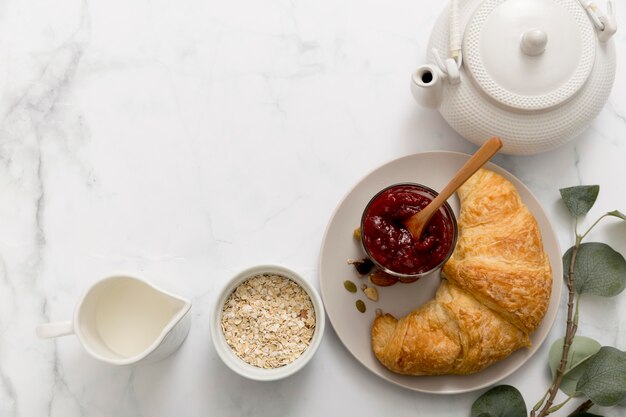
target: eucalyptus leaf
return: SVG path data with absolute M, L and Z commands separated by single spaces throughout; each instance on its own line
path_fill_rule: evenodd
M 577 186 L 560 189 L 561 196 L 566 206 L 572 215 L 577 216 L 586 214 L 593 206 L 597 198 L 599 191 L 599 185 L 591 185 L 587 186 Z
M 559 389 L 570 396 L 575 395 L 577 382 L 589 363 L 585 361 L 599 351 L 601 347 L 600 343 L 590 338 L 582 336 L 575 336 L 568 352 L 567 361 L 563 378 Z M 560 363 L 563 350 L 563 344 L 564 338 L 559 338 L 552 345 L 549 352 L 549 365 L 553 381 L 556 375 L 556 371 Z
M 597 405 L 606 406 L 613 406 L 623 401 L 626 397 L 626 353 L 612 347 L 603 346 L 597 354 L 590 358 L 586 368 L 579 380 L 577 385 L 576 390 L 584 394 Z
M 626 215 L 617 210 L 615 210 L 611 212 L 606 213 L 608 214 L 608 215 L 620 218 L 623 220 L 626 220 Z
M 589 293 L 606 297 L 614 296 L 622 292 L 626 286 L 626 261 L 622 255 L 614 250 L 608 245 L 597 242 L 581 243 L 574 266 L 574 283 L 576 292 L 580 294 Z M 563 257 L 563 266 L 565 280 L 569 271 L 573 247 L 567 251 Z
M 524 400 L 520 392 L 514 387 L 507 385 L 499 385 L 487 391 L 482 395 L 473 403 L 471 411 L 471 417 L 527 417 L 527 410 Z

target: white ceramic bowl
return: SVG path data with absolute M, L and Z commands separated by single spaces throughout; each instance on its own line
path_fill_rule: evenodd
M 323 304 L 320 297 L 315 289 L 297 273 L 285 267 L 277 265 L 259 265 L 242 271 L 236 275 L 229 281 L 218 295 L 215 301 L 210 321 L 211 338 L 218 354 L 225 364 L 235 372 L 249 379 L 261 381 L 272 381 L 287 377 L 295 373 L 306 365 L 318 349 L 324 333 L 325 317 Z M 232 350 L 226 341 L 221 326 L 222 310 L 227 299 L 234 290 L 247 279 L 262 273 L 270 273 L 280 275 L 292 280 L 302 287 L 308 294 L 314 307 L 316 322 L 315 330 L 309 345 L 302 355 L 292 362 L 279 368 L 265 369 L 253 366 L 240 359 Z

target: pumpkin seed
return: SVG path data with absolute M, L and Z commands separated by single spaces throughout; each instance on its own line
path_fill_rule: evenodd
M 345 280 L 347 281 L 344 281 L 344 286 L 346 290 L 352 293 L 356 293 L 357 289 L 356 284 L 349 280 Z
M 366 307 L 365 303 L 361 300 L 360 299 L 356 301 L 356 307 L 359 312 L 363 313 L 366 311 Z

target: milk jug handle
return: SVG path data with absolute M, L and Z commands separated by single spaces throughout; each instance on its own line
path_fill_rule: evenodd
M 64 321 L 60 322 L 55 322 L 42 324 L 38 325 L 36 329 L 36 333 L 39 338 L 52 338 L 69 335 L 74 333 L 74 329 L 72 321 Z

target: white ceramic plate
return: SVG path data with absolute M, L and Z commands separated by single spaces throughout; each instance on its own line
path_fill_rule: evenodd
M 353 230 L 358 227 L 363 209 L 374 194 L 386 186 L 401 182 L 418 182 L 439 191 L 470 156 L 462 153 L 437 151 L 411 155 L 389 162 L 369 174 L 350 191 L 336 209 L 326 229 L 320 256 L 320 281 L 321 291 L 327 314 L 339 338 L 356 359 L 375 374 L 393 383 L 412 390 L 429 393 L 448 394 L 467 392 L 483 388 L 496 383 L 522 366 L 539 348 L 548 334 L 556 317 L 562 288 L 562 272 L 561 253 L 557 238 L 547 217 L 536 198 L 522 182 L 502 168 L 490 163 L 486 167 L 501 174 L 515 185 L 522 199 L 537 220 L 553 272 L 553 285 L 549 308 L 540 326 L 532 335 L 532 348 L 518 350 L 507 358 L 475 374 L 466 376 L 405 376 L 392 373 L 379 363 L 371 350 L 370 329 L 377 307 L 397 317 L 404 316 L 433 297 L 440 281 L 438 271 L 411 284 L 398 283 L 389 287 L 379 288 L 379 302 L 368 301 L 360 289 L 355 295 L 344 290 L 343 281 L 349 278 L 359 286 L 367 278 L 361 278 L 345 260 L 352 258 L 362 258 L 364 254 L 358 243 L 353 237 Z M 363 314 L 357 311 L 354 303 L 360 298 L 365 301 L 368 310 Z M 459 202 L 455 195 L 449 202 L 458 216 Z

